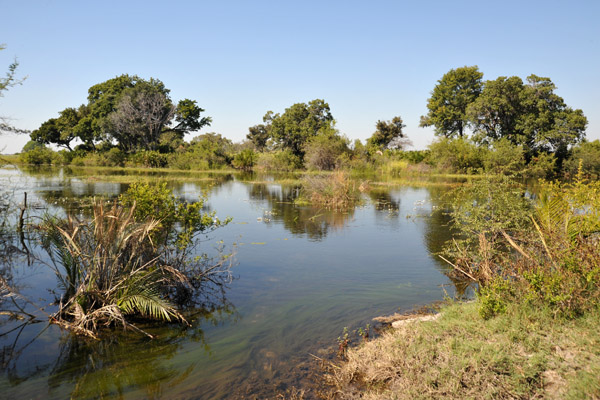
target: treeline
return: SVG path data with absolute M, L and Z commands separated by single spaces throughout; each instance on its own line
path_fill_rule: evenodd
M 164 83 L 156 79 L 145 80 L 136 76 L 123 75 L 93 86 L 88 91 L 88 102 L 76 108 L 67 108 L 32 132 L 30 142 L 23 148 L 22 162 L 33 164 L 51 163 L 81 165 L 163 167 L 194 170 L 228 168 L 286 171 L 301 169 L 320 170 L 348 169 L 389 173 L 422 172 L 479 173 L 483 172 L 540 176 L 550 176 L 565 171 L 575 171 L 581 158 L 584 170 L 592 174 L 600 174 L 600 142 L 585 142 L 587 120 L 582 111 L 569 108 L 562 98 L 554 93 L 555 86 L 549 79 L 531 75 L 525 84 L 519 77 L 501 77 L 492 81 L 482 81 L 483 75 L 476 66 L 452 69 L 438 81 L 427 104 L 428 114 L 422 117 L 420 126 L 434 126 L 436 139 L 425 151 L 405 151 L 410 142 L 403 131 L 404 125 L 400 116 L 375 123 L 375 130 L 365 143 L 357 139 L 352 141 L 338 130 L 328 103 L 321 99 L 292 105 L 282 113 L 266 112 L 261 123 L 249 128 L 246 141 L 235 143 L 217 133 L 199 134 L 189 141 L 184 140 L 185 135 L 211 125 L 211 120 L 194 100 L 184 99 L 174 104 Z M 65 149 L 55 153 L 47 148 L 48 143 Z

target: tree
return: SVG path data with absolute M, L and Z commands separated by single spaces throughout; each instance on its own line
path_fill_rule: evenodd
M 175 110 L 175 121 L 177 124 L 172 129 L 177 132 L 181 133 L 182 137 L 186 133 L 199 130 L 205 126 L 209 126 L 212 122 L 212 118 L 208 117 L 201 117 L 201 113 L 206 111 L 198 106 L 196 101 L 188 99 L 184 99 L 180 100 Z
M 171 102 L 161 82 L 152 79 L 148 81 L 140 81 L 134 86 L 124 90 L 113 112 L 109 114 L 108 124 L 111 136 L 116 139 L 122 149 L 127 151 L 147 149 L 154 150 L 159 146 L 159 139 L 163 129 L 174 116 L 175 108 Z
M 476 133 L 475 138 L 479 143 L 490 143 L 505 138 L 513 144 L 523 146 L 528 159 L 540 152 L 550 152 L 556 154 L 559 165 L 567 155 L 569 146 L 580 142 L 584 138 L 587 119 L 579 109 L 575 110 L 567 106 L 562 98 L 554 93 L 556 86 L 547 78 L 530 75 L 525 85 L 519 77 L 500 77 L 493 81 L 486 81 L 481 95 L 468 107 L 468 115 Z
M 273 115 L 273 111 L 268 111 L 263 118 L 263 124 L 259 124 L 248 128 L 249 132 L 246 137 L 252 142 L 257 150 L 262 151 L 267 147 L 268 142 L 271 137 L 271 132 L 270 132 Z
M 367 147 L 375 151 L 394 148 L 400 149 L 407 144 L 408 141 L 402 131 L 405 126 L 400 116 L 396 116 L 390 121 L 377 121 L 376 126 L 376 130 L 373 134 L 367 141 Z
M 71 108 L 67 108 L 59 113 L 59 118 L 52 118 L 44 122 L 38 129 L 33 131 L 30 136 L 32 141 L 36 141 L 40 143 L 47 144 L 53 143 L 59 146 L 63 146 L 70 150 L 71 150 L 70 144 L 78 135 L 76 130 L 81 118 L 77 109 Z
M 62 115 L 57 119 L 46 121 L 36 134 L 35 139 L 45 143 L 53 143 L 69 147 L 70 141 L 76 138 L 82 141 L 89 148 L 94 148 L 98 142 L 115 142 L 124 150 L 133 151 L 141 149 L 151 150 L 159 148 L 160 142 L 177 143 L 188 132 L 198 130 L 211 123 L 211 118 L 200 116 L 203 111 L 195 101 L 188 99 L 180 100 L 175 108 L 169 96 L 170 92 L 160 80 L 152 78 L 146 80 L 134 75 L 125 74 L 92 86 L 88 91 L 87 104 L 80 106 L 75 112 L 73 108 L 66 117 Z M 60 121 L 66 122 L 65 126 L 55 126 Z M 168 137 L 160 138 L 166 132 Z M 173 146 L 161 146 L 168 149 Z M 76 118 L 77 122 L 73 125 Z
M 468 123 L 467 112 L 467 107 L 480 95 L 482 88 L 482 80 L 483 74 L 479 71 L 477 66 L 473 66 L 469 67 L 465 66 L 460 68 L 450 70 L 440 79 L 432 92 L 427 105 L 429 111 L 427 115 L 421 117 L 420 127 L 435 126 L 435 135 L 449 137 L 462 137 L 465 133 L 465 129 Z
M 297 103 L 286 109 L 282 115 L 276 114 L 272 116 L 269 132 L 271 137 L 279 148 L 291 150 L 292 154 L 302 159 L 304 155 L 304 146 L 310 138 L 316 136 L 321 129 L 330 128 L 334 120 L 328 104 L 324 100 L 316 99 L 307 103 Z
M 567 155 L 569 146 L 579 143 L 584 139 L 587 120 L 581 109 L 574 110 L 566 105 L 563 98 L 554 93 L 556 87 L 549 78 L 541 77 L 532 74 L 528 78 L 523 93 L 523 101 L 524 115 L 520 118 L 518 127 L 529 140 L 529 146 L 535 151 L 552 152 L 556 154 L 560 163 Z
M 522 133 L 517 128 L 519 119 L 524 112 L 522 103 L 523 91 L 523 83 L 521 79 L 515 76 L 508 78 L 503 76 L 491 81 L 486 81 L 482 92 L 480 96 L 469 105 L 467 113 L 475 132 L 475 138 L 478 143 L 487 143 L 502 138 L 506 138 L 514 144 L 525 144 L 526 140 Z

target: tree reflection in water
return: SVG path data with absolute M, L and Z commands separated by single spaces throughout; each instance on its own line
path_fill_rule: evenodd
M 298 196 L 301 186 L 296 184 L 287 186 L 281 185 L 270 185 L 262 183 L 255 183 L 248 186 L 250 199 L 255 200 L 266 201 L 270 210 L 265 216 L 264 222 L 271 220 L 282 222 L 284 227 L 292 234 L 300 236 L 306 235 L 312 241 L 320 241 L 324 239 L 330 231 L 342 229 L 348 221 L 353 220 L 354 208 L 341 212 L 324 208 L 317 208 L 310 206 L 296 206 L 294 203 Z

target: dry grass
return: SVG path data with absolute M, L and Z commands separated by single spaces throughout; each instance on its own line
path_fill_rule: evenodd
M 379 338 L 362 344 L 348 351 L 346 361 L 330 368 L 326 378 L 332 386 L 328 397 L 338 399 L 461 399 L 600 398 L 600 381 L 593 379 L 600 368 L 600 334 L 597 329 L 600 317 L 598 312 L 576 320 L 554 321 L 550 314 L 531 309 L 527 311 L 516 307 L 505 314 L 491 320 L 484 321 L 479 317 L 476 303 L 453 304 L 445 308 L 441 317 L 435 321 L 405 324 L 399 329 L 386 332 Z
M 307 202 L 316 205 L 334 209 L 346 209 L 352 207 L 361 202 L 361 193 L 368 190 L 368 183 L 352 179 L 345 171 L 337 171 L 329 175 L 315 176 L 307 175 L 302 178 L 302 190 L 300 196 L 299 202 Z

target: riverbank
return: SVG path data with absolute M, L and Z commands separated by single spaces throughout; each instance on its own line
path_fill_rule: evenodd
M 485 320 L 479 314 L 479 302 L 452 303 L 442 308 L 440 317 L 432 321 L 414 321 L 389 330 L 379 337 L 348 350 L 346 360 L 330 368 L 325 379 L 333 386 L 332 399 L 419 399 L 442 398 L 447 399 L 488 398 L 501 399 L 514 398 L 581 399 L 600 398 L 600 331 L 600 311 L 596 309 L 576 319 L 563 319 L 555 316 L 549 311 L 522 304 L 511 304 L 504 314 Z

